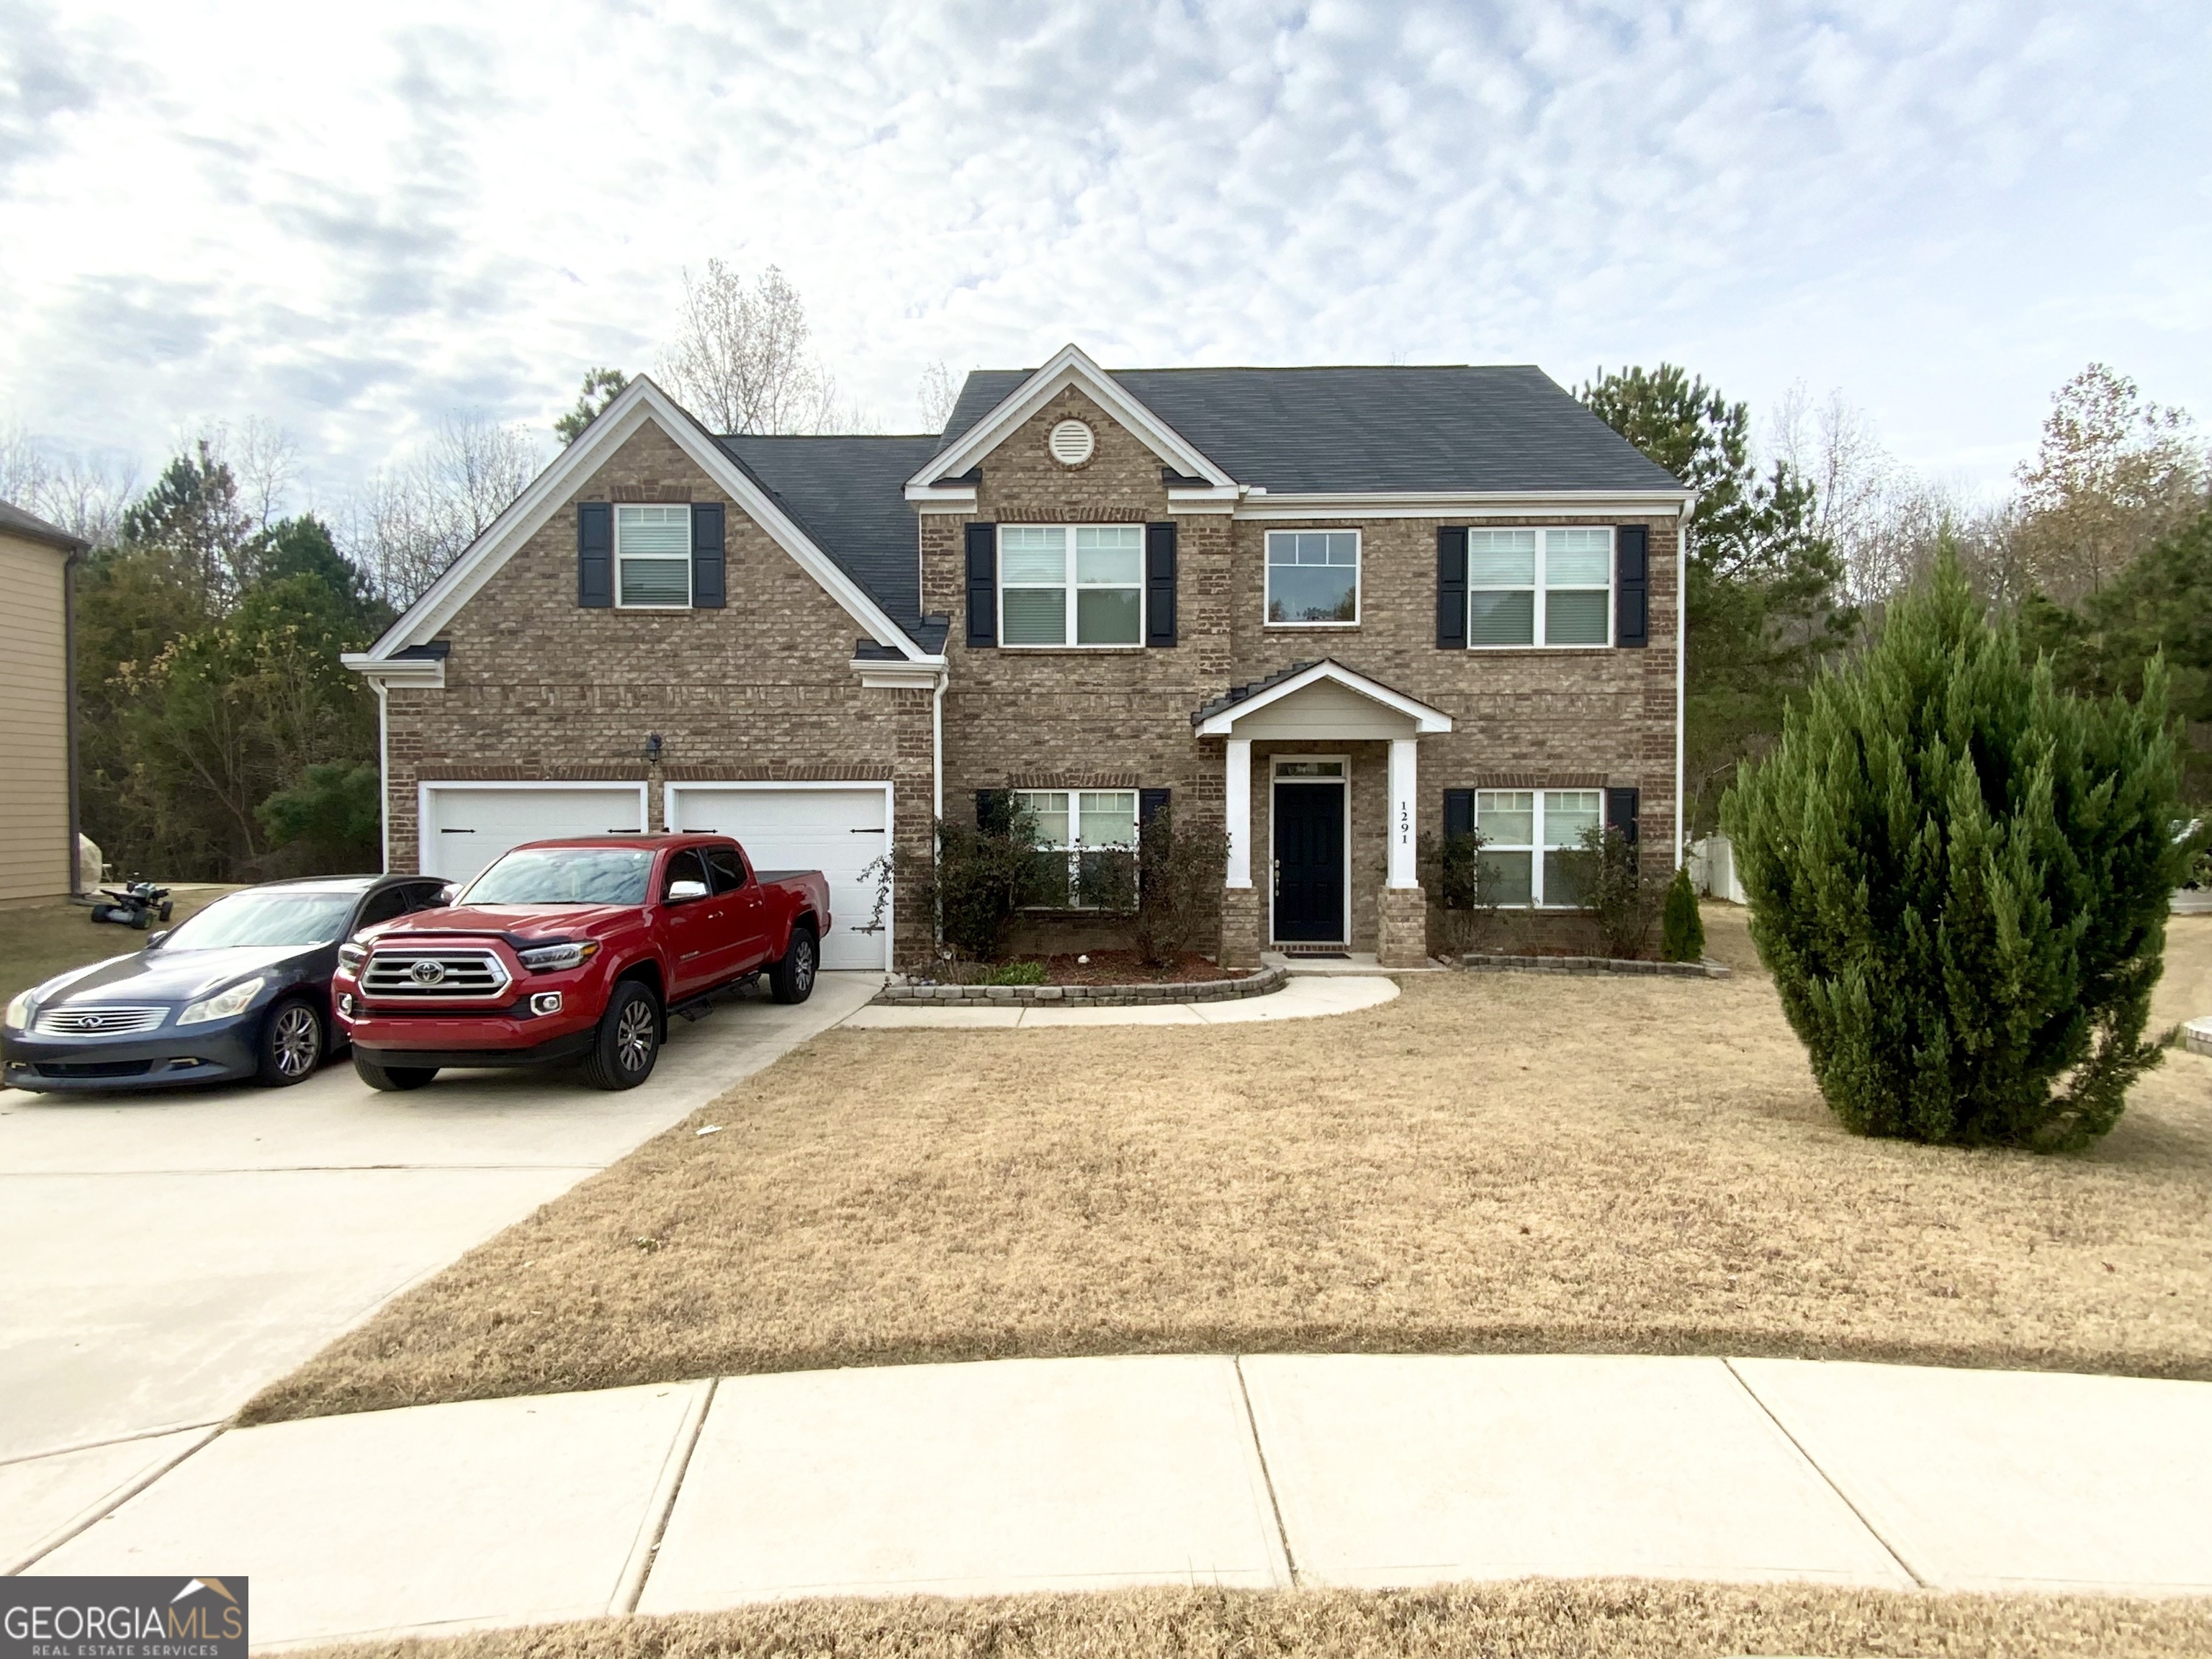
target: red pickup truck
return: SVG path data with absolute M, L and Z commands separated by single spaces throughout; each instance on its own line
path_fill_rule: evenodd
M 736 841 L 711 835 L 665 835 L 545 841 L 515 848 L 484 870 L 449 907 L 417 912 L 361 933 L 341 945 L 331 988 L 334 1007 L 362 1079 L 380 1091 L 419 1088 L 444 1066 L 501 1066 L 575 1060 L 597 1087 L 627 1090 L 647 1079 L 665 1037 L 667 1016 L 765 971 L 778 1002 L 805 1001 L 817 971 L 820 939 L 831 925 L 827 883 L 820 872 L 757 872 Z

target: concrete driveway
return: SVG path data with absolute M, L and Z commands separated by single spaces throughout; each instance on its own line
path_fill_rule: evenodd
M 600 1093 L 566 1072 L 449 1072 L 420 1092 L 381 1095 L 363 1086 L 343 1061 L 289 1091 L 229 1088 L 162 1095 L 59 1096 L 0 1090 L 0 1466 L 17 1500 L 36 1490 L 40 1522 L 76 1510 L 160 1467 L 250 1397 L 398 1293 L 866 1003 L 881 975 L 824 973 L 808 1004 L 787 1009 L 751 991 L 692 1024 L 678 1019 L 652 1081 L 628 1093 Z

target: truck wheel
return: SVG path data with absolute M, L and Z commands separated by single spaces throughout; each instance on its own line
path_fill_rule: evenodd
M 370 1088 L 385 1091 L 404 1091 L 420 1088 L 428 1084 L 437 1074 L 436 1067 L 392 1067 L 380 1065 L 364 1059 L 356 1049 L 352 1060 L 357 1074 Z
M 818 945 L 811 927 L 802 924 L 794 927 L 786 953 L 770 969 L 770 984 L 773 999 L 781 1004 L 793 1005 L 805 1002 L 810 995 L 817 973 Z
M 653 1070 L 660 1044 L 661 1015 L 657 999 L 647 986 L 634 980 L 618 983 L 599 1024 L 593 1047 L 584 1063 L 585 1077 L 593 1086 L 606 1090 L 626 1090 L 643 1083 Z
M 265 1018 L 256 1048 L 258 1064 L 256 1081 L 264 1086 L 279 1087 L 299 1084 L 314 1073 L 324 1056 L 325 1039 L 322 1021 L 315 1008 L 305 999 L 295 997 L 276 1002 Z

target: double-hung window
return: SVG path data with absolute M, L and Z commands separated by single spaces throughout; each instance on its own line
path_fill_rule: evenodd
M 1468 647 L 1603 646 L 1610 644 L 1612 532 L 1608 527 L 1581 528 L 1468 530 Z
M 1358 622 L 1360 538 L 1358 532 L 1276 531 L 1266 536 L 1266 622 L 1273 625 L 1351 625 Z
M 691 603 L 692 549 L 690 507 L 687 505 L 617 504 L 614 510 L 617 605 L 623 608 L 688 608 Z
M 1134 899 L 1138 796 L 1134 790 L 1024 790 L 1014 792 L 1017 805 L 1028 817 L 1036 835 L 1035 880 L 1028 903 L 1054 908 L 1123 908 Z
M 1143 641 L 1144 526 L 1139 525 L 1063 526 L 1002 525 L 999 531 L 1000 641 L 1006 647 L 1140 647 Z
M 1585 831 L 1598 827 L 1603 819 L 1601 790 L 1528 791 L 1480 790 L 1475 795 L 1475 829 L 1484 841 L 1479 855 L 1483 874 L 1483 896 L 1486 902 L 1507 906 L 1573 906 L 1581 902 L 1582 838 Z

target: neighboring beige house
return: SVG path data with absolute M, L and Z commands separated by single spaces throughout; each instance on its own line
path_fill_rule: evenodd
M 1505 894 L 1562 933 L 1584 926 L 1561 854 L 1603 823 L 1674 865 L 1680 841 L 1680 526 L 1693 496 L 1539 370 L 1527 366 L 1105 370 L 1073 346 L 1036 370 L 973 373 L 945 430 L 911 436 L 716 436 L 647 380 L 635 380 L 368 652 L 347 658 L 381 699 L 387 868 L 464 879 L 526 839 L 669 828 L 736 833 L 766 866 L 823 869 L 836 915 L 823 965 L 876 969 L 927 957 L 933 924 L 902 889 L 884 931 L 871 931 L 882 853 L 928 856 L 933 821 L 980 822 L 1020 805 L 1057 861 L 1036 930 L 1073 940 L 1103 921 L 1086 873 L 1135 845 L 1161 806 L 1228 835 L 1218 946 L 1224 962 L 1255 963 L 1270 947 L 1372 951 L 1393 967 L 1424 961 L 1430 915 L 1417 865 L 1421 836 L 1480 833 Z
M 0 775 L 7 783 L 0 791 L 0 907 L 61 898 L 71 891 L 76 833 L 70 608 L 71 567 L 86 544 L 27 513 L 0 501 Z

